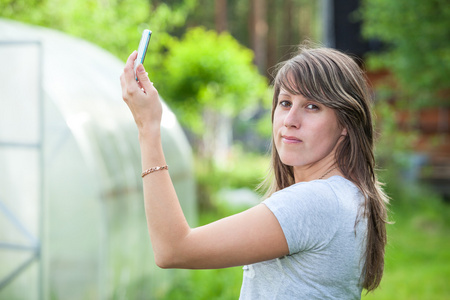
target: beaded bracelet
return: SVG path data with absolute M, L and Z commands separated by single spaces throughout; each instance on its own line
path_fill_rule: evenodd
M 160 166 L 150 168 L 146 170 L 143 172 L 142 172 L 141 176 L 142 178 L 151 173 L 162 170 L 168 170 L 168 165 L 164 165 L 166 166 L 158 167 Z

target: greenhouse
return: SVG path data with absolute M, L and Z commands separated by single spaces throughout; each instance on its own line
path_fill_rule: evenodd
M 140 156 L 137 133 L 131 114 L 122 99 L 119 78 L 125 63 L 98 47 L 86 42 L 55 31 L 4 20 L 0 20 L 0 235 L 0 299 L 122 299 L 151 298 L 169 287 L 173 271 L 161 270 L 154 266 L 143 207 Z M 173 181 L 188 220 L 194 227 L 196 220 L 195 186 L 190 146 L 174 114 L 164 105 L 162 128 L 163 145 Z

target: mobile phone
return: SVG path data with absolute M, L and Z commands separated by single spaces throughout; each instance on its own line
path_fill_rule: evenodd
M 138 80 L 136 74 L 136 70 L 138 65 L 144 63 L 144 61 L 148 47 L 148 46 L 152 32 L 151 30 L 145 29 L 142 34 L 139 45 L 138 49 L 138 53 L 137 57 L 134 62 L 134 69 L 135 79 Z

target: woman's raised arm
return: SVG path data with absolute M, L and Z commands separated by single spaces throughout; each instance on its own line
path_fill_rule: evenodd
M 146 175 L 143 179 L 145 213 L 147 218 L 148 228 L 157 265 L 163 268 L 185 268 L 196 269 L 221 268 L 247 264 L 288 255 L 288 246 L 281 228 L 276 218 L 268 208 L 263 204 L 258 205 L 246 211 L 194 229 L 190 228 L 184 216 L 168 172 L 163 169 Z M 166 165 L 161 143 L 160 128 L 162 109 L 157 91 L 149 79 L 142 65 L 137 68 L 138 83 L 134 78 L 133 63 L 137 53 L 133 52 L 127 60 L 121 79 L 123 98 L 132 112 L 135 121 L 138 128 L 143 170 L 155 167 L 161 167 Z

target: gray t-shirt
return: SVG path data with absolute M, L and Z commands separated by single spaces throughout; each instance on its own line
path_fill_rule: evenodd
M 334 176 L 326 180 L 318 180 L 302 183 L 298 183 L 275 193 L 263 203 L 273 212 L 280 224 L 286 238 L 289 249 L 289 255 L 280 258 L 244 266 L 244 273 L 240 299 L 360 299 L 362 290 L 360 278 L 364 263 L 363 254 L 365 249 L 366 219 L 362 216 L 356 220 L 364 201 L 363 195 L 353 183 L 340 176 Z

